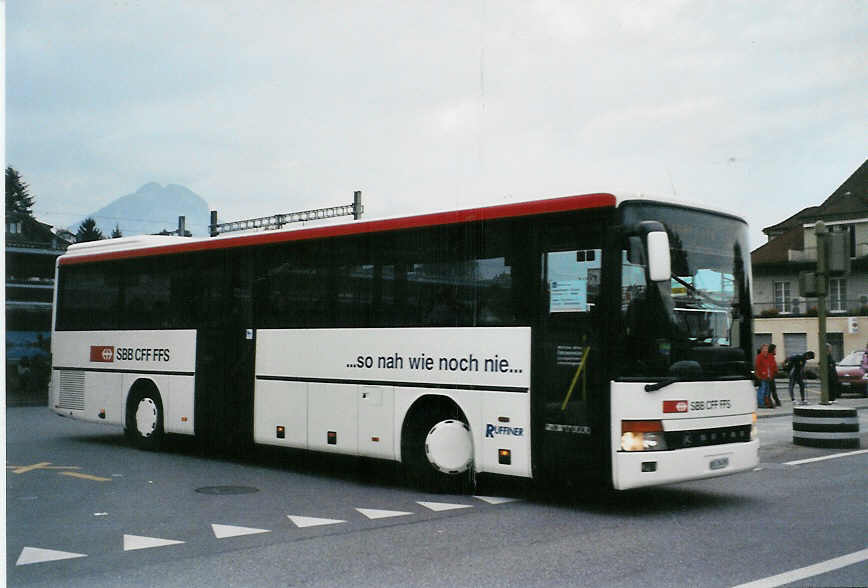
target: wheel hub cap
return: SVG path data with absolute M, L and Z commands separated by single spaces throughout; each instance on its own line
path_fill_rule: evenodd
M 465 423 L 455 420 L 448 420 L 440 422 L 433 426 L 426 437 L 425 446 L 426 455 L 431 465 L 441 472 L 449 474 L 458 474 L 467 470 L 472 462 L 473 452 L 472 438 L 469 429 Z
M 137 431 L 144 437 L 148 437 L 153 433 L 156 428 L 157 422 L 157 406 L 151 398 L 145 398 L 139 401 L 136 413 L 136 421 Z

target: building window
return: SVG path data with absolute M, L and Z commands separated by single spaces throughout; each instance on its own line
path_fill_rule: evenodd
M 12 234 L 20 234 L 22 231 L 22 222 L 6 222 L 6 232 Z
M 774 301 L 776 310 L 782 313 L 790 313 L 792 310 L 792 301 L 790 291 L 790 282 L 774 282 Z
M 787 358 L 797 354 L 804 354 L 807 350 L 807 340 L 806 333 L 783 333 L 784 345 L 784 350 L 785 358 Z
M 758 354 L 763 344 L 764 345 L 770 345 L 772 342 L 772 334 L 768 333 L 754 333 L 754 347 Z
M 829 280 L 829 294 L 828 296 L 830 312 L 845 312 L 847 309 L 847 288 L 846 279 L 842 278 L 833 278 Z

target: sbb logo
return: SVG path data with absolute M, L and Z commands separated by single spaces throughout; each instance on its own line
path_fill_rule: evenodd
M 663 403 L 663 413 L 684 413 L 688 412 L 689 406 L 687 400 L 664 400 Z
M 90 346 L 90 362 L 114 362 L 114 346 Z

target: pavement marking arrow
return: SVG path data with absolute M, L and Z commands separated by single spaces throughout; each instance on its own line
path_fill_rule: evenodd
M 86 554 L 68 552 L 31 547 L 24 547 L 15 565 L 18 566 L 68 559 L 87 557 Z
M 184 541 L 172 540 L 124 534 L 124 551 L 152 548 L 184 543 Z
M 370 519 L 378 519 L 410 515 L 415 514 L 411 512 L 371 509 L 356 508 L 356 510 L 365 516 Z
M 339 520 L 335 519 L 311 517 L 292 515 L 286 515 L 297 527 L 302 528 L 317 526 L 345 523 L 347 522 L 344 520 Z
M 458 509 L 473 508 L 472 505 L 450 503 L 430 502 L 417 501 L 417 503 L 424 507 L 436 512 L 443 511 Z
M 212 524 L 212 529 L 216 538 L 220 539 L 224 538 L 247 535 L 272 532 L 270 530 L 237 526 L 217 524 Z
M 476 498 L 484 501 L 490 504 L 494 505 L 508 503 L 520 500 L 515 498 L 500 497 L 478 496 L 473 496 Z

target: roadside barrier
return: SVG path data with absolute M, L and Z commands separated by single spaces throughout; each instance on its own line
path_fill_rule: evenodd
M 793 408 L 793 443 L 798 445 L 827 448 L 860 448 L 858 415 L 856 409 L 829 405 L 812 405 Z

